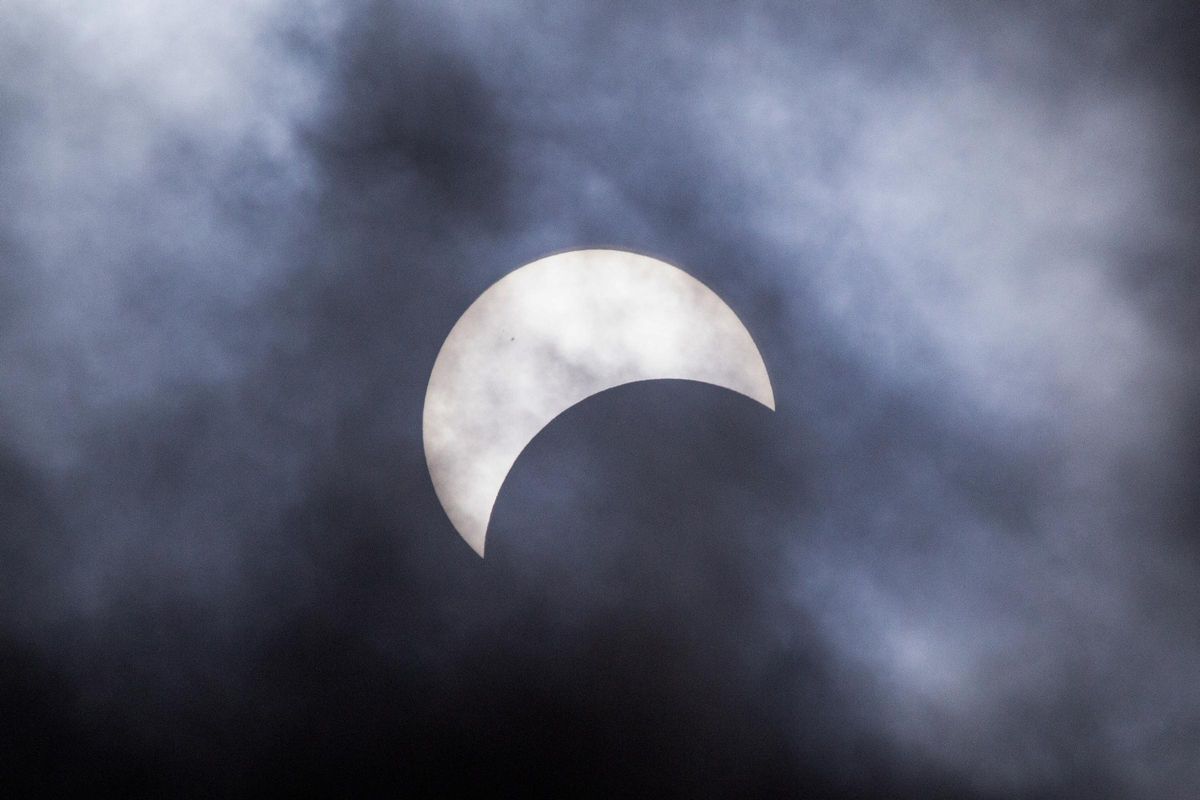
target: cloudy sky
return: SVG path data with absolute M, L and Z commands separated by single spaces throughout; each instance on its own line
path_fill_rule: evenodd
M 972 798 L 1194 798 L 1200 790 L 1200 174 L 1199 13 L 1164 3 L 956 3 L 244 2 L 5 0 L 0 6 L 0 775 L 8 786 L 160 796 L 339 790 L 355 795 L 494 794 Z M 653 254 L 686 269 L 720 294 L 746 323 L 772 373 L 778 412 L 709 385 L 670 381 L 629 385 L 591 398 L 555 420 L 522 455 L 501 492 L 483 561 L 457 536 L 435 498 L 421 449 L 421 405 L 434 357 L 454 321 L 487 286 L 517 266 L 561 249 L 607 246 Z

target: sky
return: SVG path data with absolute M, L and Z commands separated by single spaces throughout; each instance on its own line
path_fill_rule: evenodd
M 0 764 L 4 784 L 37 793 L 115 790 L 130 796 L 313 794 L 907 798 L 1194 798 L 1200 790 L 1200 255 L 1198 11 L 1170 3 L 702 3 L 301 1 L 208 2 L 4 0 L 0 28 Z M 421 403 L 437 351 L 459 315 L 496 279 L 546 254 L 587 246 L 631 249 L 678 265 L 713 289 L 747 325 L 771 375 L 777 411 L 716 387 L 676 380 L 631 384 L 593 396 L 556 419 L 522 453 L 499 495 L 482 560 L 457 535 L 435 497 L 421 447 Z

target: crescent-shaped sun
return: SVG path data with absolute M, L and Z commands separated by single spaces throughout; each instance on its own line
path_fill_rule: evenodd
M 423 418 L 424 450 L 435 491 L 452 524 L 472 548 L 483 557 L 490 516 L 502 484 L 521 452 L 543 427 L 568 408 L 594 394 L 629 382 L 652 379 L 685 379 L 714 384 L 748 396 L 774 410 L 774 393 L 760 352 L 740 319 L 713 291 L 687 273 L 658 259 L 625 251 L 592 249 L 559 253 L 518 268 L 491 286 L 468 308 L 449 333 L 435 361 L 427 389 Z

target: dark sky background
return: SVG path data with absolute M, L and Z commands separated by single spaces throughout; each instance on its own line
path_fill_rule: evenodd
M 380 2 L 91 3 L 0 1 L 0 787 L 137 796 L 339 792 L 345 796 L 552 795 L 1192 799 L 1200 795 L 1200 70 L 1200 12 L 1161 3 L 552 3 Z M 725 298 L 759 343 L 775 387 L 778 412 L 709 385 L 669 381 L 630 385 L 593 397 L 552 422 L 518 460 L 494 510 L 485 561 L 458 537 L 436 501 L 421 451 L 420 410 L 439 344 L 470 301 L 506 272 L 555 250 L 600 245 L 641 251 L 682 266 Z

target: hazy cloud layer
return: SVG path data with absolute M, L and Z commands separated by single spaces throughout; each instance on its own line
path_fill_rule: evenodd
M 1192 798 L 1200 784 L 1200 605 L 1196 137 L 1195 13 L 1164 5 L 756 4 L 395 3 L 81 4 L 15 1 L 0 10 L 0 622 L 0 757 L 30 786 L 119 787 L 137 794 L 322 788 L 613 793 Z M 496 278 L 551 251 L 599 245 L 641 250 L 683 267 L 712 287 L 745 320 L 771 371 L 778 412 L 709 386 L 672 382 L 624 386 L 567 411 L 522 454 L 496 505 L 485 562 L 459 540 L 434 498 L 420 446 L 421 401 L 437 349 L 458 316 Z

